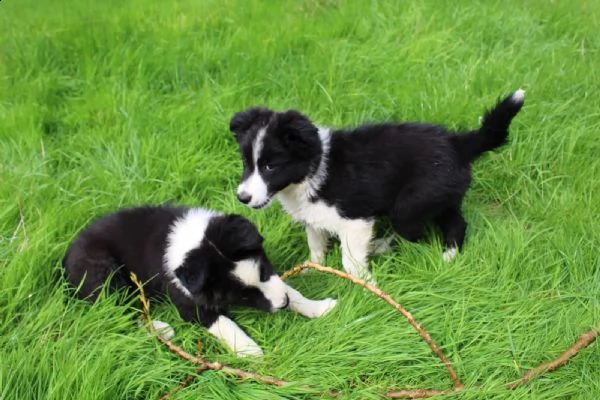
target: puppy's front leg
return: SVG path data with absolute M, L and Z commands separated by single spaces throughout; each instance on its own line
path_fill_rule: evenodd
M 240 357 L 251 356 L 263 356 L 263 353 L 261 349 L 233 320 L 222 314 L 216 316 L 211 324 L 207 327 L 209 332 L 223 342 L 234 352 Z
M 199 322 L 214 336 L 223 342 L 234 352 L 239 356 L 261 356 L 263 353 L 260 347 L 240 328 L 229 318 L 225 314 L 223 310 L 209 309 L 197 306 L 187 297 L 177 291 L 171 294 L 171 298 L 178 309 L 180 315 L 185 321 L 192 322 Z
M 375 285 L 376 283 L 372 277 L 368 269 L 368 257 L 370 252 L 374 223 L 373 221 L 359 220 L 353 220 L 348 222 L 342 231 L 338 232 L 341 244 L 342 258 L 342 264 L 345 271 L 356 277 L 364 279 Z
M 289 308 L 308 318 L 317 318 L 323 316 L 336 306 L 337 300 L 330 298 L 319 300 L 311 300 L 306 298 L 299 292 L 287 284 L 287 292 L 289 300 Z
M 318 264 L 322 264 L 325 258 L 326 249 L 327 249 L 328 234 L 325 230 L 318 229 L 307 224 L 305 228 L 307 237 L 307 240 L 310 252 L 310 261 Z

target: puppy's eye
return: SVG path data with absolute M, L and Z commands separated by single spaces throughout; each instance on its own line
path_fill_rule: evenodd
M 263 170 L 268 171 L 272 171 L 276 168 L 276 164 L 270 163 L 266 163 L 262 165 Z

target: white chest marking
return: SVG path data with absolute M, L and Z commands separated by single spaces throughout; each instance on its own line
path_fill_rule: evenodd
M 294 220 L 308 224 L 317 229 L 321 229 L 333 233 L 337 233 L 344 230 L 350 220 L 342 217 L 338 212 L 335 207 L 330 206 L 319 200 L 315 202 L 309 201 L 310 190 L 305 183 L 295 185 L 291 185 L 278 194 L 278 198 L 283 207 L 291 216 Z

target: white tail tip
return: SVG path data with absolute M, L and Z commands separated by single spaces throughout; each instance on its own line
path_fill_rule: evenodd
M 525 91 L 522 89 L 517 89 L 519 90 L 515 91 L 511 97 L 511 100 L 516 103 L 522 103 L 524 100 L 525 95 Z

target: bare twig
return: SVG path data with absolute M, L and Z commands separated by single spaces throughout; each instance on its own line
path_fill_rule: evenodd
M 434 397 L 432 396 L 444 395 L 456 392 L 462 391 L 464 387 L 452 389 L 447 390 L 425 389 L 416 389 L 412 390 L 408 389 L 396 391 L 388 392 L 385 396 L 386 398 L 405 399 L 420 399 Z
M 162 396 L 159 400 L 167 400 L 174 395 L 174 394 L 187 387 L 195 380 L 195 378 L 205 371 L 207 369 L 204 367 L 200 367 L 192 374 L 190 374 L 175 387 L 170 391 L 166 394 Z M 202 354 L 204 347 L 201 339 L 198 339 L 197 346 L 198 354 Z
M 189 375 L 181 382 L 170 391 L 161 397 L 160 398 L 159 400 L 167 400 L 172 397 L 176 393 L 190 385 L 195 379 L 196 377 L 206 370 L 205 368 L 201 367 L 199 368 L 198 368 L 194 374 Z
M 406 310 L 403 306 L 395 301 L 387 294 L 380 289 L 370 284 L 364 280 L 353 276 L 344 272 L 328 267 L 313 263 L 309 262 L 295 267 L 283 274 L 280 278 L 284 279 L 297 274 L 305 269 L 313 269 L 340 277 L 351 281 L 356 284 L 361 286 L 373 293 L 385 301 L 397 310 L 406 318 L 410 325 L 414 328 L 427 344 L 435 355 L 440 359 L 447 369 L 449 375 L 453 382 L 455 388 L 462 388 L 463 386 L 458 376 L 451 363 L 439 347 L 421 325 L 417 323 L 411 313 Z
M 130 277 L 132 281 L 139 289 L 139 296 L 143 305 L 142 316 L 148 330 L 152 333 L 156 334 L 156 338 L 172 352 L 181 358 L 200 367 L 197 371 L 200 373 L 206 370 L 214 370 L 243 379 L 250 379 L 258 382 L 275 386 L 284 386 L 289 384 L 289 382 L 270 376 L 266 376 L 232 367 L 216 362 L 210 362 L 199 356 L 192 355 L 170 341 L 157 334 L 151 322 L 149 302 L 145 294 L 142 284 L 134 273 L 131 273 Z M 161 398 L 168 399 L 170 395 L 190 384 L 194 378 L 188 377 L 180 384 L 178 389 L 169 393 Z M 324 392 L 331 397 L 336 397 L 338 393 L 331 391 Z M 304 390 L 317 391 L 317 389 L 309 386 L 303 386 Z
M 528 371 L 517 381 L 507 384 L 507 389 L 513 389 L 526 384 L 533 379 L 547 372 L 551 372 L 564 365 L 573 357 L 579 353 L 583 349 L 587 347 L 593 343 L 599 335 L 599 331 L 595 328 L 582 334 L 574 344 L 554 360 L 544 363 Z
M 383 395 L 384 398 L 405 399 L 421 399 L 464 391 L 464 386 L 460 381 L 450 362 L 431 338 L 429 334 L 415 321 L 411 314 L 387 294 L 363 280 L 335 269 L 312 263 L 306 263 L 293 268 L 282 275 L 282 280 L 296 274 L 305 269 L 313 269 L 343 278 L 363 287 L 376 295 L 398 310 L 408 321 L 445 365 L 454 383 L 454 388 L 445 390 L 431 389 L 409 389 L 389 391 Z M 173 343 L 157 334 L 151 322 L 149 302 L 144 293 L 143 286 L 133 272 L 130 277 L 140 290 L 140 298 L 143 305 L 142 316 L 148 330 L 156 335 L 157 339 L 172 352 L 181 358 L 199 367 L 195 374 L 190 374 L 177 386 L 160 399 L 167 400 L 178 391 L 188 386 L 198 375 L 207 370 L 221 371 L 237 378 L 254 380 L 258 382 L 275 386 L 286 386 L 289 382 L 270 376 L 266 376 L 232 367 L 216 362 L 210 362 L 199 356 L 194 356 Z M 518 380 L 505 385 L 507 389 L 514 389 L 528 383 L 532 380 L 547 372 L 553 371 L 566 364 L 569 360 L 594 342 L 600 334 L 599 329 L 593 329 L 582 334 L 574 344 L 554 360 L 544 363 L 528 371 Z M 341 393 L 333 391 L 327 391 L 322 394 L 332 397 L 338 397 Z M 310 391 L 319 391 L 315 388 L 306 385 L 301 388 Z M 198 347 L 201 353 L 203 344 L 199 342 Z

